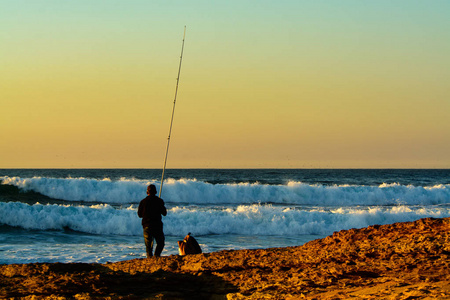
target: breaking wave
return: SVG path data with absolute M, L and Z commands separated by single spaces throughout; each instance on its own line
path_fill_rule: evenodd
M 167 235 L 180 235 L 180 232 L 192 232 L 198 235 L 221 234 L 254 235 L 282 235 L 286 236 L 309 235 L 327 235 L 342 229 L 360 228 L 376 224 L 387 224 L 398 222 L 412 221 L 426 217 L 450 217 L 450 208 L 445 206 L 417 207 L 398 206 L 382 207 L 322 208 L 289 208 L 277 206 L 253 204 L 254 205 L 240 205 L 234 208 L 220 207 L 213 208 L 189 207 L 174 207 L 169 210 L 167 216 L 163 218 L 164 224 L 164 230 Z M 134 206 L 120 209 L 105 204 L 86 206 L 78 206 L 49 204 L 45 205 L 39 204 L 32 205 L 16 202 L 0 202 L 0 224 L 34 230 L 61 230 L 68 229 L 85 233 L 108 235 L 142 235 L 142 228 Z
M 394 184 L 384 184 L 377 186 L 351 185 L 337 185 L 329 186 L 314 184 L 307 184 L 300 182 L 290 182 L 284 185 L 272 185 L 255 183 L 213 184 L 192 179 L 183 179 L 177 180 L 169 179 L 164 182 L 163 198 L 167 204 L 174 206 L 182 204 L 203 205 L 211 205 L 228 204 L 232 205 L 266 203 L 289 205 L 351 206 L 360 205 L 368 206 L 373 205 L 433 205 L 450 203 L 450 185 L 420 186 Z M 73 201 L 81 201 L 108 204 L 130 204 L 137 203 L 146 196 L 146 186 L 151 183 L 156 185 L 159 191 L 159 182 L 153 181 L 127 179 L 113 180 L 106 178 L 102 180 L 82 178 L 57 178 L 35 177 L 30 178 L 10 177 L 0 177 L 1 184 L 19 187 L 20 192 L 35 192 L 56 200 Z

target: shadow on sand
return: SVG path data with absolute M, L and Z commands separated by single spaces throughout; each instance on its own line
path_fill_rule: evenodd
M 142 266 L 150 264 L 146 260 L 136 261 L 118 267 L 113 264 L 109 266 L 98 264 L 72 263 L 13 265 L 0 265 L 0 276 L 3 282 L 0 286 L 0 297 L 24 297 L 33 295 L 38 299 L 53 296 L 69 298 L 85 299 L 109 297 L 115 299 L 226 299 L 226 294 L 237 292 L 237 288 L 215 275 L 208 273 L 189 274 L 173 272 L 160 269 L 153 272 L 142 270 Z

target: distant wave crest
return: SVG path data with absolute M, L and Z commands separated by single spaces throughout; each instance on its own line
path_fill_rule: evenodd
M 170 205 L 188 204 L 196 205 L 245 204 L 268 203 L 289 205 L 350 206 L 361 205 L 427 205 L 446 204 L 450 203 L 450 185 L 439 185 L 427 187 L 395 184 L 383 184 L 379 186 L 339 185 L 330 186 L 305 184 L 301 182 L 290 182 L 284 185 L 272 185 L 255 183 L 219 184 L 213 184 L 192 179 L 183 179 L 177 180 L 169 179 L 164 182 L 163 199 Z M 36 177 L 30 178 L 8 177 L 0 177 L 2 184 L 13 185 L 24 191 L 33 191 L 52 198 L 67 201 L 80 201 L 111 204 L 128 204 L 137 203 L 146 196 L 146 186 L 151 183 L 156 185 L 159 191 L 159 182 L 142 180 L 122 179 L 114 181 L 107 178 L 102 180 L 82 178 L 54 178 Z

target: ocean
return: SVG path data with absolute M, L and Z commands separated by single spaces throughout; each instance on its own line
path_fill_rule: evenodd
M 190 232 L 198 241 L 204 253 L 230 249 L 250 249 L 295 246 L 329 235 L 336 231 L 373 225 L 417 220 L 426 217 L 450 217 L 450 170 L 357 169 L 168 169 L 163 187 L 162 196 L 168 210 L 167 216 L 163 218 L 166 241 L 163 256 L 178 254 L 177 242 Z M 43 262 L 111 262 L 146 257 L 141 222 L 137 215 L 138 204 L 146 195 L 147 184 L 155 184 L 159 192 L 161 170 L 153 169 L 0 169 L 0 264 Z

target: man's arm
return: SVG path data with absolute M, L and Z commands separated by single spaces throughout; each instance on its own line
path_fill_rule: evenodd
M 163 200 L 161 198 L 161 213 L 164 217 L 165 216 L 167 215 L 167 211 Z
M 143 216 L 143 207 L 144 209 L 143 201 L 141 201 L 138 208 L 138 212 L 137 213 L 140 218 L 144 217 Z

